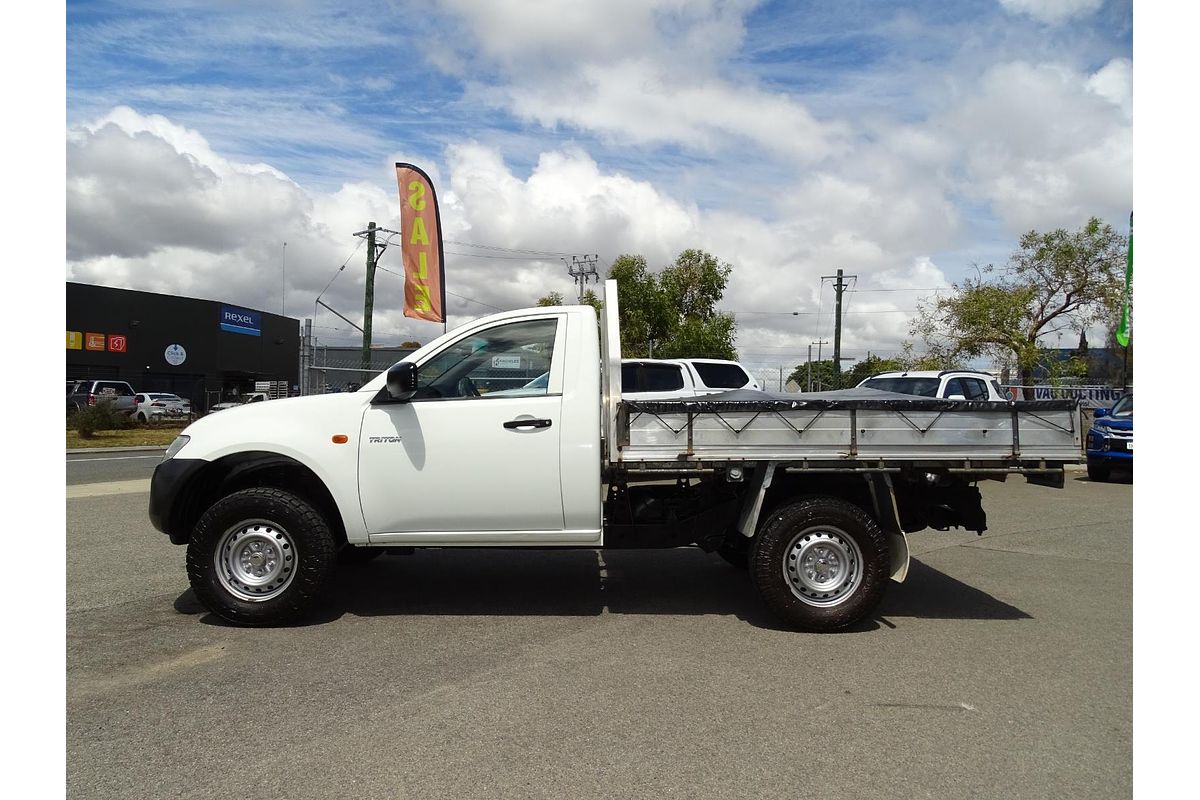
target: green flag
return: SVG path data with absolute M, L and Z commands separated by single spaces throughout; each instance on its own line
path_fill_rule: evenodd
M 1130 228 L 1127 252 L 1127 266 L 1123 313 L 1120 325 L 1115 336 L 1118 343 L 1123 347 L 1127 347 L 1130 342 L 1130 333 L 1131 323 L 1129 311 L 1130 305 L 1133 264 L 1133 212 L 1130 216 Z

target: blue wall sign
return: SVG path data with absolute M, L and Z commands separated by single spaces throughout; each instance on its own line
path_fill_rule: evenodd
M 223 305 L 220 311 L 220 329 L 227 332 L 256 336 L 261 336 L 261 312 Z

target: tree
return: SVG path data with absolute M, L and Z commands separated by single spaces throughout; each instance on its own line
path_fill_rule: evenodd
M 598 316 L 602 312 L 603 304 L 593 289 L 589 288 L 584 290 L 580 303 L 567 303 L 562 293 L 557 291 L 552 291 L 546 295 L 538 299 L 536 305 L 540 307 L 560 306 L 571 304 L 580 304 L 591 305 L 596 311 Z
M 811 362 L 811 369 L 812 391 L 826 391 L 834 388 L 835 374 L 831 358 L 823 360 Z M 788 378 L 788 382 L 793 381 L 801 387 L 801 391 L 809 391 L 810 363 L 806 362 L 798 365 Z
M 610 268 L 608 277 L 617 281 L 620 294 L 619 312 L 623 355 L 634 358 L 645 357 L 674 358 L 678 357 L 735 359 L 736 323 L 732 315 L 717 312 L 716 305 L 722 299 L 732 266 L 703 251 L 688 249 L 680 253 L 673 264 L 656 273 L 650 272 L 643 256 L 626 254 L 618 257 Z
M 1031 230 L 1020 238 L 1019 248 L 1002 269 L 989 264 L 976 279 L 953 285 L 953 291 L 922 307 L 912 325 L 912 334 L 923 338 L 935 359 L 953 361 L 965 358 L 989 357 L 1015 365 L 1019 383 L 1026 386 L 1041 357 L 1040 338 L 1064 330 L 1080 331 L 1111 318 L 1113 309 L 1122 299 L 1126 242 L 1113 228 L 1093 217 L 1078 231 L 1070 233 L 1062 228 L 1046 234 Z

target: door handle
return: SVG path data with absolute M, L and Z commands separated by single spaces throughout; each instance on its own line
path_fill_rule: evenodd
M 509 421 L 503 423 L 503 427 L 507 429 L 535 428 L 549 428 L 552 424 L 552 420 L 548 419 L 517 419 Z

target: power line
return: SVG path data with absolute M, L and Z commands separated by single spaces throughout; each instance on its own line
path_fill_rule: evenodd
M 444 243 L 495 251 L 517 253 L 551 256 L 557 257 L 572 255 L 569 253 L 526 249 L 506 248 L 495 246 L 477 244 L 445 239 Z
M 456 297 L 499 311 L 504 311 L 505 309 L 468 297 L 456 293 L 445 289 L 447 294 L 450 294 Z M 381 271 L 391 274 L 398 277 L 405 278 L 402 274 L 377 264 L 376 268 Z
M 543 261 L 551 261 L 560 257 L 551 255 L 531 257 L 493 255 L 464 253 L 452 251 L 445 251 L 446 255 L 451 255 L 492 260 L 514 260 L 526 262 Z
M 752 315 L 767 315 L 800 316 L 816 315 L 819 317 L 822 311 L 802 311 L 794 312 L 776 311 L 730 311 L 724 313 Z M 847 312 L 843 310 L 843 315 L 850 314 L 856 315 L 863 314 L 915 313 L 917 313 L 918 309 L 887 309 L 885 310 L 868 310 Z

